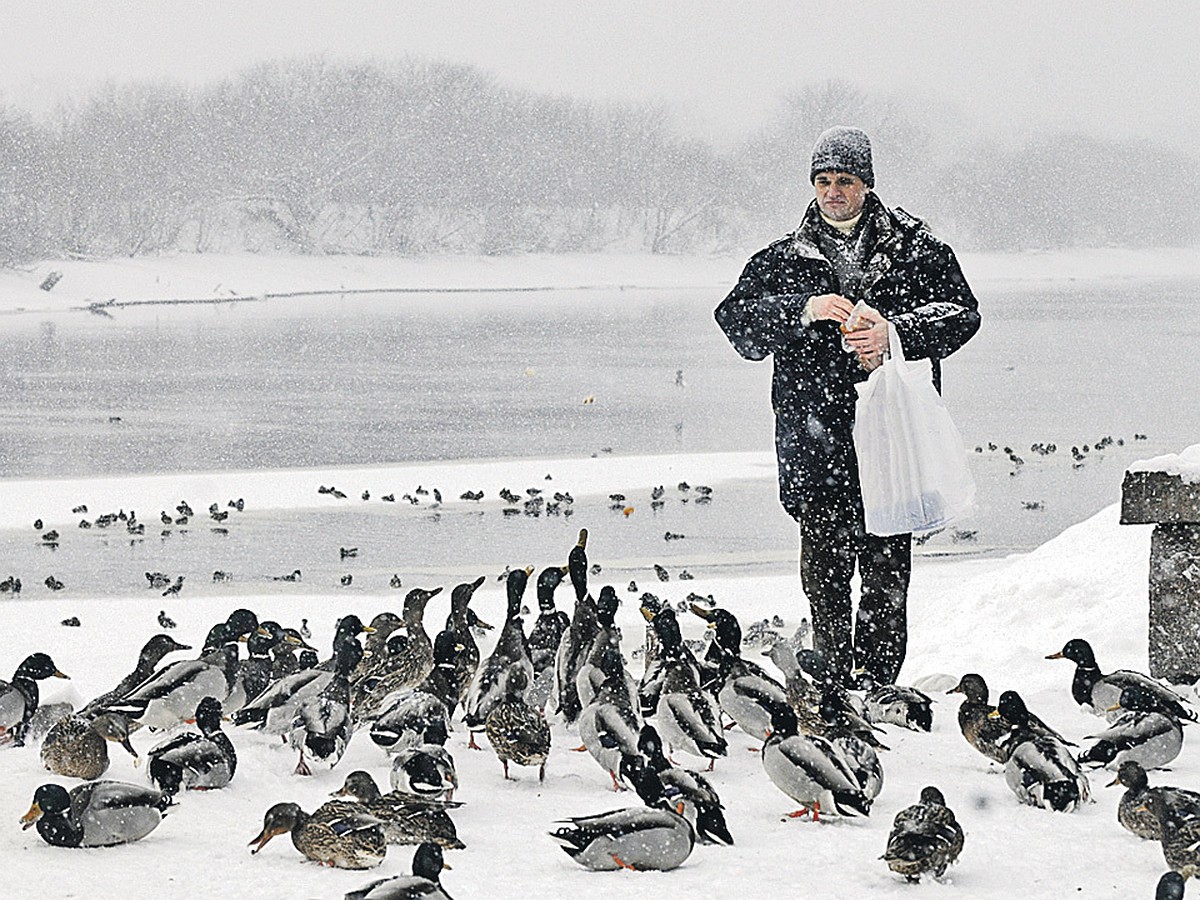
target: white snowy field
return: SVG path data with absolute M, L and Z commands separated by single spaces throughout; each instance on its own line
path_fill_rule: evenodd
M 1159 847 L 1132 837 L 1115 822 L 1120 789 L 1105 789 L 1110 772 L 1093 777 L 1093 803 L 1064 816 L 1019 806 L 994 768 L 962 739 L 955 722 L 956 696 L 938 696 L 931 735 L 888 729 L 884 789 L 868 820 L 783 820 L 794 804 L 770 783 L 747 735 L 731 731 L 729 758 L 719 761 L 711 777 L 724 799 L 735 847 L 698 846 L 684 867 L 666 874 L 590 873 L 579 868 L 546 836 L 556 819 L 635 804 L 636 798 L 610 791 L 608 776 L 586 755 L 569 751 L 579 740 L 557 723 L 545 784 L 523 769 L 508 783 L 491 751 L 469 751 L 461 728 L 450 737 L 465 806 L 453 815 L 467 849 L 449 853 L 444 885 L 455 898 L 727 897 L 776 891 L 836 898 L 908 896 L 1151 897 L 1164 864 Z M 1114 504 L 1030 553 L 1004 558 L 916 558 L 909 604 L 910 646 L 902 680 L 979 671 L 993 690 L 1018 689 L 1039 715 L 1080 744 L 1101 722 L 1078 709 L 1070 697 L 1071 663 L 1043 659 L 1074 636 L 1089 639 L 1103 668 L 1145 668 L 1149 527 L 1119 525 Z M 338 767 L 306 779 L 292 774 L 296 756 L 277 741 L 230 726 L 241 764 L 227 790 L 186 796 L 155 832 L 133 846 L 75 851 L 51 848 L 16 822 L 46 779 L 36 748 L 0 748 L 0 857 L 7 865 L 3 897 L 123 896 L 129 900 L 187 897 L 335 898 L 373 878 L 409 871 L 411 848 L 392 848 L 383 867 L 367 874 L 324 869 L 303 860 L 284 836 L 253 857 L 247 848 L 269 806 L 289 799 L 312 811 L 353 769 L 366 768 L 385 787 L 390 762 L 365 734 L 356 736 Z M 35 542 L 34 518 L 77 541 L 75 505 L 86 502 L 93 515 L 134 507 L 148 524 L 185 497 L 197 510 L 241 496 L 251 512 L 328 509 L 333 502 L 317 485 L 379 494 L 381 486 L 438 485 L 448 512 L 462 511 L 461 490 L 543 485 L 548 469 L 579 498 L 602 499 L 615 484 L 636 497 L 683 479 L 714 486 L 714 512 L 726 483 L 774 480 L 773 453 L 766 447 L 756 453 L 445 462 L 372 467 L 178 473 L 117 478 L 0 480 L 0 529 Z M 150 259 L 52 262 L 0 273 L 0 313 L 30 315 L 107 302 L 254 297 L 312 290 L 461 289 L 642 285 L 703 287 L 716 295 L 736 278 L 742 260 L 638 257 L 401 260 L 182 256 Z M 111 597 L 53 596 L 28 575 L 22 595 L 1 594 L 0 677 L 7 678 L 28 653 L 46 651 L 72 681 L 44 683 L 44 701 L 85 701 L 114 685 L 130 668 L 167 602 L 181 641 L 199 646 L 210 626 L 240 606 L 292 626 L 307 617 L 315 645 L 327 650 L 337 618 L 399 609 L 401 591 L 292 589 L 266 580 L 190 586 L 172 602 L 142 591 Z M 1137 280 L 1200 276 L 1200 256 L 1194 252 L 1099 252 L 963 258 L 968 277 L 977 285 L 1015 280 Z M 941 883 L 905 884 L 879 860 L 893 816 L 927 784 L 940 786 L 968 834 L 962 858 Z M 743 558 L 738 566 L 698 565 L 696 580 L 638 584 L 674 604 L 693 592 L 710 594 L 747 624 L 778 614 L 789 633 L 807 612 L 794 576 L 758 574 Z M 645 632 L 627 585 L 629 557 L 612 554 L 614 533 L 628 522 L 618 514 L 573 524 L 590 529 L 589 556 L 602 567 L 593 588 L 611 581 L 626 602 L 619 614 L 627 659 Z M 486 620 L 503 618 L 503 591 L 495 576 L 503 565 L 543 567 L 565 563 L 571 542 L 543 546 L 533 559 L 496 545 L 486 560 L 463 558 L 456 567 L 463 581 L 489 576 L 473 604 Z M 1200 789 L 1200 752 L 1189 742 L 1169 773 L 1151 773 L 1151 781 Z M 118 749 L 107 777 L 142 782 L 146 776 Z M 446 617 L 451 578 L 426 615 L 431 634 Z M 405 548 L 406 588 L 414 585 L 422 547 Z M 138 732 L 132 742 L 142 754 L 162 736 Z M 52 292 L 37 287 L 51 270 L 64 273 Z M 701 621 L 685 616 L 685 637 L 701 637 Z M 256 571 L 270 571 L 266 545 Z M 69 585 L 77 572 L 55 571 Z M 74 615 L 80 628 L 59 624 Z M 660 549 L 646 546 L 643 563 Z
M 785 889 L 830 897 L 959 895 L 980 898 L 1012 896 L 1149 897 L 1164 866 L 1159 847 L 1128 835 L 1114 819 L 1120 789 L 1104 790 L 1108 772 L 1093 777 L 1094 802 L 1069 816 L 1019 806 L 994 768 L 963 740 L 956 725 L 957 695 L 939 696 L 931 735 L 888 729 L 884 789 L 868 820 L 783 820 L 794 804 L 768 781 L 751 739 L 736 730 L 712 777 L 725 802 L 735 847 L 698 846 L 684 867 L 666 874 L 589 873 L 576 866 L 546 835 L 556 819 L 633 804 L 636 798 L 610 791 L 607 776 L 587 755 L 569 752 L 577 738 L 558 725 L 544 785 L 532 770 L 516 770 L 518 781 L 506 783 L 491 751 L 469 751 L 461 728 L 450 739 L 466 805 L 453 816 L 467 849 L 450 853 L 445 886 L 454 897 L 642 897 L 649 891 L 680 897 L 723 897 Z M 1098 728 L 1099 720 L 1078 710 L 1070 696 L 1071 664 L 1043 659 L 1073 636 L 1089 638 L 1103 667 L 1145 668 L 1148 527 L 1118 525 L 1115 505 L 1029 554 L 996 560 L 917 559 L 910 598 L 911 644 L 904 679 L 979 671 L 994 691 L 1017 688 L 1042 716 L 1078 742 Z M 7 865 L 6 897 L 64 897 L 119 894 L 130 899 L 192 896 L 335 897 L 376 875 L 407 871 L 412 850 L 393 847 L 381 869 L 367 874 L 325 869 L 304 861 L 283 837 L 252 858 L 247 847 L 269 805 L 288 799 L 312 810 L 355 768 L 365 768 L 386 785 L 389 760 L 364 734 L 357 735 L 339 766 L 306 779 L 292 774 L 296 756 L 272 739 L 234 728 L 241 765 L 225 791 L 187 795 L 154 833 L 132 846 L 87 850 L 54 849 L 16 825 L 37 785 L 47 780 L 35 747 L 0 750 L 0 805 L 10 824 L 0 829 L 0 852 Z M 376 469 L 129 478 L 116 481 L 0 482 L 1 527 L 25 527 L 34 513 L 48 518 L 86 497 L 93 512 L 112 502 L 155 510 L 169 498 L 190 495 L 193 505 L 247 494 L 247 502 L 302 509 L 323 501 L 314 484 L 335 481 L 350 488 L 382 475 L 450 487 L 523 483 L 546 467 L 538 461 Z M 155 632 L 160 599 L 142 594 L 114 600 L 36 599 L 6 599 L 0 665 L 12 670 L 27 653 L 45 650 L 73 680 L 46 682 L 46 699 L 83 701 L 109 688 L 132 666 L 141 643 Z M 200 599 L 184 595 L 170 605 L 180 640 L 199 645 L 209 627 L 239 605 L 291 625 L 308 618 L 317 646 L 328 647 L 336 617 L 398 608 L 399 593 L 302 595 L 272 590 L 224 597 L 215 586 Z M 942 883 L 904 884 L 879 860 L 893 816 L 929 782 L 941 787 L 968 834 L 961 860 Z M 778 614 L 790 631 L 806 611 L 793 577 L 702 578 L 642 586 L 675 603 L 693 591 L 713 596 L 747 623 Z M 582 460 L 571 474 L 578 495 L 641 475 L 645 490 L 673 476 L 682 461 L 663 458 Z M 746 476 L 744 458 L 714 456 L 686 460 L 687 471 L 712 481 L 719 504 L 722 478 Z M 1187 745 L 1169 774 L 1154 773 L 1151 780 L 1200 787 L 1200 754 Z M 504 597 L 492 571 L 473 604 L 485 618 L 500 618 Z M 604 584 L 605 531 L 621 527 L 620 516 L 592 528 L 589 557 L 603 568 L 594 585 Z M 626 655 L 642 641 L 643 625 L 631 601 L 620 610 Z M 119 750 L 107 777 L 141 782 L 146 776 Z M 570 546 L 546 546 L 540 559 L 512 559 L 513 566 L 562 564 Z M 445 595 L 432 601 L 426 621 L 436 628 L 449 608 Z M 132 740 L 142 753 L 161 737 L 139 731 Z M 702 622 L 685 615 L 685 635 L 699 638 Z M 79 616 L 78 629 L 58 624 L 67 616 Z

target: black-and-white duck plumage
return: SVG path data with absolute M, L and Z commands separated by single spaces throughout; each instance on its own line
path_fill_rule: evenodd
M 157 828 L 171 803 L 171 798 L 162 792 L 146 786 L 108 780 L 99 780 L 77 786 L 69 791 L 57 784 L 42 785 L 35 792 L 32 806 L 21 819 L 24 829 L 35 825 L 42 839 L 53 846 L 70 847 L 103 847 L 133 842 L 143 838 Z
M 310 761 L 333 768 L 339 762 L 354 731 L 354 725 L 351 714 L 351 695 L 350 674 L 361 660 L 364 651 L 357 641 L 351 640 L 341 644 L 338 650 L 335 669 L 330 679 L 318 693 L 305 699 L 297 706 L 288 735 L 289 744 L 299 752 L 296 774 L 311 775 Z
M 201 700 L 210 696 L 224 702 L 231 692 L 236 676 L 239 659 L 238 643 L 230 641 L 196 659 L 178 661 L 167 666 L 120 701 L 111 705 L 109 709 L 119 712 L 153 730 L 163 730 L 175 727 L 192 717 Z
M 668 746 L 698 756 L 713 759 L 727 755 L 727 745 L 720 722 L 717 700 L 699 686 L 698 669 L 691 654 L 683 644 L 675 614 L 670 608 L 664 608 L 655 616 L 654 625 L 660 641 L 663 670 L 661 689 L 655 711 L 655 718 L 659 732 Z
M 1075 663 L 1076 667 L 1072 682 L 1072 695 L 1076 702 L 1095 715 L 1116 718 L 1119 712 L 1112 709 L 1118 705 L 1122 689 L 1129 685 L 1136 685 L 1157 697 L 1163 709 L 1181 720 L 1197 721 L 1197 714 L 1178 693 L 1160 682 L 1139 672 L 1123 669 L 1104 674 L 1097 664 L 1093 649 L 1087 640 L 1075 638 L 1068 641 L 1061 651 L 1047 655 L 1047 659 L 1065 658 Z
M 451 800 L 458 786 L 457 769 L 453 757 L 444 745 L 445 737 L 444 733 L 423 743 L 401 749 L 393 755 L 391 772 L 389 777 L 392 790 L 425 798 Z
M 667 791 L 676 794 L 694 807 L 696 814 L 694 826 L 701 842 L 731 845 L 735 842 L 724 817 L 724 807 L 717 792 L 709 780 L 702 774 L 694 770 L 673 766 L 666 757 L 661 739 L 653 725 L 645 723 L 640 732 L 637 746 L 648 767 L 656 772 Z M 623 759 L 623 777 L 628 781 L 633 780 Z
M 11 738 L 15 746 L 23 745 L 29 724 L 38 708 L 40 701 L 39 681 L 52 677 L 65 679 L 69 677 L 61 672 L 48 654 L 39 652 L 27 656 L 18 666 L 10 682 L 0 681 L 0 731 Z
M 464 649 L 454 630 L 446 629 L 439 633 L 434 643 L 434 665 L 426 679 L 417 687 L 401 691 L 389 697 L 370 729 L 371 739 L 388 753 L 394 748 L 413 745 L 421 742 L 432 723 L 439 722 L 448 730 L 452 711 L 457 703 L 458 691 L 456 670 L 459 656 Z
M 486 579 L 482 576 L 472 582 L 460 583 L 453 588 L 451 594 L 451 609 L 446 621 L 444 630 L 452 632 L 461 648 L 455 659 L 454 681 L 457 688 L 457 697 L 449 710 L 453 714 L 453 707 L 464 703 L 481 661 L 481 652 L 473 632 L 475 626 L 490 629 L 492 626 L 480 620 L 470 604 L 477 590 Z
M 557 708 L 569 726 L 574 723 L 582 709 L 578 695 L 576 679 L 585 654 L 591 646 L 598 628 L 598 613 L 596 603 L 588 591 L 588 562 L 587 551 L 588 531 L 580 528 L 577 544 L 570 551 L 568 559 L 568 574 L 575 593 L 576 599 L 569 626 L 563 634 L 556 656 L 555 667 L 558 693 Z
M 190 645 L 182 644 L 166 633 L 159 633 L 148 639 L 139 652 L 138 660 L 133 670 L 123 677 L 115 687 L 92 700 L 79 710 L 81 716 L 91 717 L 109 708 L 110 704 L 120 701 L 132 691 L 150 679 L 158 670 L 159 665 L 166 656 L 173 652 L 193 649 Z
M 810 814 L 817 820 L 821 811 L 831 810 L 846 816 L 869 815 L 871 805 L 841 749 L 824 737 L 799 734 L 795 714 L 789 705 L 773 708 L 773 731 L 760 749 L 763 766 L 773 784 L 803 807 L 792 815 Z
M 221 730 L 222 710 L 220 702 L 212 697 L 205 697 L 198 705 L 194 715 L 199 732 L 186 731 L 160 742 L 148 752 L 148 772 L 151 782 L 165 793 L 172 796 L 183 790 L 209 790 L 222 788 L 228 785 L 234 776 L 237 765 L 237 754 L 232 742 Z
M 915 687 L 895 684 L 870 686 L 863 697 L 866 719 L 873 724 L 889 724 L 915 731 L 929 732 L 932 728 L 932 698 Z
M 596 670 L 603 678 L 591 701 L 584 707 L 577 721 L 578 731 L 582 744 L 602 768 L 608 772 L 616 789 L 623 755 L 638 753 L 638 742 L 642 721 L 637 707 L 630 693 L 630 680 L 619 651 L 616 647 L 607 646 L 596 661 Z
M 1090 798 L 1089 782 L 1065 743 L 1051 736 L 1035 734 L 1030 728 L 1028 711 L 1020 695 L 1013 691 L 1004 691 L 1000 697 L 995 715 L 1012 722 L 1009 740 L 1012 750 L 1005 764 L 1005 781 L 1020 803 L 1068 813 Z
M 453 900 L 440 883 L 440 874 L 445 866 L 441 847 L 435 843 L 422 843 L 413 855 L 411 875 L 399 875 L 371 882 L 358 889 L 347 892 L 343 900 Z
M 576 863 L 591 870 L 602 871 L 624 868 L 640 871 L 675 869 L 688 859 L 695 845 L 695 830 L 686 816 L 687 806 L 682 800 L 673 800 L 654 773 L 644 766 L 639 775 L 639 794 L 645 800 L 649 797 L 655 805 L 635 807 L 563 820 L 560 827 L 551 832 L 551 836 Z
M 1157 697 L 1140 686 L 1131 684 L 1122 689 L 1119 706 L 1121 713 L 1105 730 L 1086 737 L 1096 742 L 1078 757 L 1079 763 L 1115 768 L 1127 760 L 1135 761 L 1148 770 L 1167 765 L 1179 755 L 1183 742 L 1183 729 L 1181 721 L 1165 710 Z
M 481 665 L 470 688 L 464 708 L 464 722 L 471 731 L 483 730 L 487 717 L 502 697 L 505 678 L 509 667 L 519 667 L 525 670 L 528 680 L 532 683 L 533 667 L 528 653 L 521 615 L 521 604 L 532 567 L 510 571 L 506 581 L 507 611 L 505 621 L 492 652 Z
M 931 785 L 921 790 L 919 802 L 901 810 L 895 817 L 883 858 L 892 871 L 902 875 L 909 881 L 917 881 L 922 874 L 929 872 L 938 877 L 944 874 L 947 867 L 956 861 L 964 845 L 964 833 L 940 790 Z
M 710 691 L 714 692 L 720 709 L 744 731 L 756 739 L 764 740 L 771 730 L 771 707 L 789 702 L 786 689 L 760 666 L 741 657 L 741 628 L 735 616 L 721 608 L 709 609 L 693 604 L 691 608 L 694 613 L 707 621 L 714 634 L 708 657 L 715 666 L 715 671 L 710 671 Z

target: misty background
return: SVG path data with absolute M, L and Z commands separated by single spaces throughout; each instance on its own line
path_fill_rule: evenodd
M 1002 14 L 937 2 L 899 13 L 879 3 L 765 4 L 748 13 L 700 3 L 685 22 L 680 4 L 637 14 L 605 2 L 583 13 L 525 1 L 498 13 L 452 3 L 435 12 L 406 4 L 298 4 L 289 20 L 280 4 L 259 4 L 254 11 L 182 10 L 139 3 L 64 4 L 52 10 L 5 10 L 0 23 L 13 40 L 0 95 L 0 265 L 51 257 L 105 257 L 175 251 L 394 254 L 564 252 L 747 253 L 794 227 L 811 195 L 807 165 L 812 140 L 830 124 L 855 123 L 874 138 L 877 190 L 885 203 L 909 208 L 961 251 L 1193 245 L 1199 238 L 1200 161 L 1187 136 L 1196 114 L 1182 109 L 1195 61 L 1182 35 L 1195 10 L 1156 3 L 1136 12 L 1115 4 L 1014 5 Z

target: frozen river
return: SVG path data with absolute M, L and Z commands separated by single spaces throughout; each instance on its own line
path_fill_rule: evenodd
M 216 305 L 117 308 L 109 318 L 80 311 L 5 317 L 0 345 L 0 476 L 11 478 L 367 465 L 434 459 L 539 458 L 769 450 L 772 440 L 768 366 L 737 358 L 710 315 L 720 297 L 673 290 L 614 290 L 343 296 Z M 1200 381 L 1200 320 L 1194 313 L 1195 282 L 1109 284 L 1025 286 L 979 291 L 984 324 L 979 336 L 945 365 L 945 397 L 972 453 L 980 494 L 979 510 L 962 535 L 935 535 L 924 552 L 996 552 L 1031 548 L 1117 499 L 1123 469 L 1131 460 L 1178 450 L 1197 441 L 1195 403 L 1179 396 Z M 205 568 L 214 559 L 257 578 L 304 567 L 314 584 L 337 583 L 339 546 L 366 545 L 373 560 L 396 559 L 392 568 L 434 572 L 496 564 L 549 545 L 567 548 L 578 525 L 601 526 L 610 509 L 580 505 L 573 520 L 528 520 L 450 509 L 437 516 L 363 504 L 334 513 L 251 515 L 227 534 L 202 528 L 113 552 L 101 536 L 74 544 L 84 556 L 69 567 L 90 573 L 96 591 L 126 589 L 130 570 Z M 775 502 L 773 483 L 732 484 L 704 508 L 676 504 L 623 534 L 609 556 L 643 571 L 654 553 L 678 566 L 753 561 L 789 566 L 795 547 L 794 527 Z M 53 565 L 29 534 L 0 536 L 8 569 L 37 571 Z M 661 540 L 668 529 L 694 536 L 673 546 Z M 1071 446 L 1090 447 L 1082 466 L 1072 462 Z M 1019 466 L 988 444 L 1010 448 L 1025 461 Z M 1058 445 L 1048 457 L 1030 451 L 1033 443 Z M 420 561 L 396 555 L 413 545 L 423 548 Z M 1115 441 L 1098 454 L 1093 446 L 1107 436 Z

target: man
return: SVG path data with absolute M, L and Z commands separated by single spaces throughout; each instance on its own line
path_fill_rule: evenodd
M 931 234 L 922 222 L 900 209 L 889 209 L 875 196 L 871 144 L 862 130 L 838 126 L 823 132 L 814 146 L 809 174 L 816 193 L 797 230 L 752 256 L 734 289 L 715 311 L 716 320 L 737 352 L 751 361 L 774 356 L 772 400 L 776 418 L 776 442 L 781 503 L 800 526 L 802 587 L 811 609 L 815 648 L 823 654 L 834 676 L 853 687 L 855 666 L 876 683 L 895 683 L 904 660 L 907 635 L 906 604 L 911 567 L 911 535 L 878 536 L 865 533 L 856 458 L 852 438 L 857 383 L 879 366 L 889 351 L 888 324 L 893 325 L 907 359 L 930 358 L 935 386 L 940 390 L 940 362 L 974 335 L 980 324 L 976 301 L 950 248 Z M 852 616 L 851 579 L 857 565 L 862 585 L 857 613 Z M 857 322 L 846 323 L 858 301 L 864 301 Z

